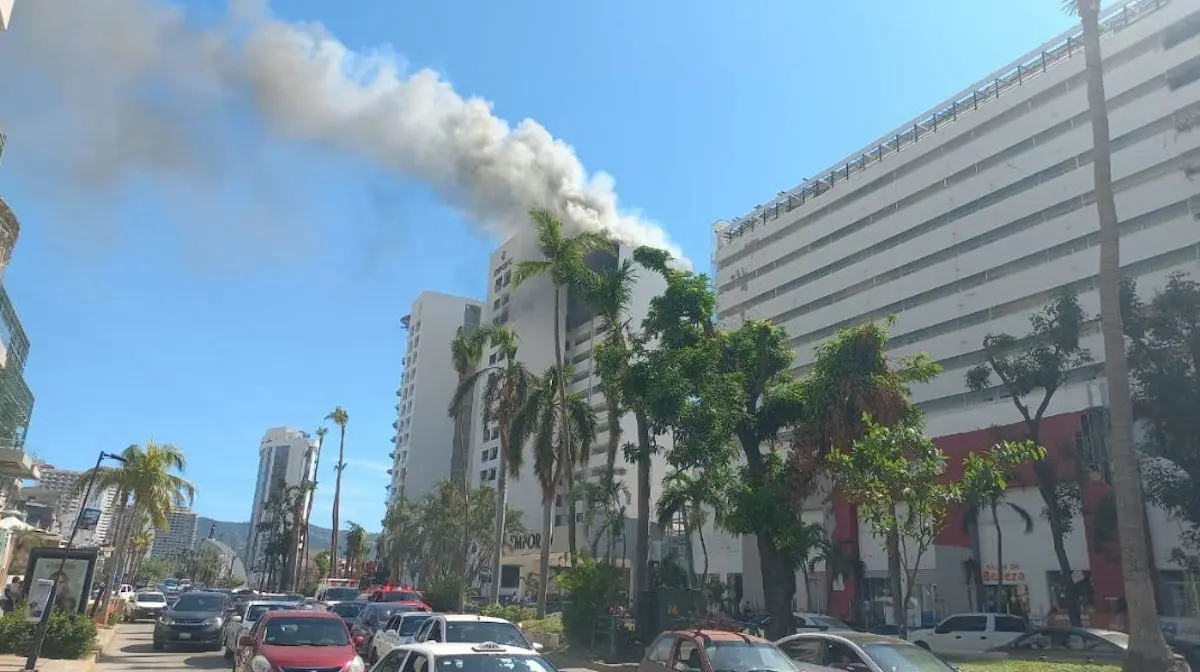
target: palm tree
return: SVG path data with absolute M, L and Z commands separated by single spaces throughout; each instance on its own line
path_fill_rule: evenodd
M 364 528 L 352 521 L 348 521 L 345 538 L 346 544 L 346 560 L 348 572 L 352 578 L 358 575 L 358 570 L 365 560 L 366 548 L 366 534 Z
M 468 336 L 481 344 L 477 350 L 473 345 L 469 350 L 472 357 L 479 357 L 473 362 L 474 372 L 457 386 L 449 405 L 450 409 L 458 408 L 464 403 L 467 396 L 473 394 L 478 382 L 484 380 L 481 396 L 481 421 L 485 432 L 489 432 L 494 424 L 499 436 L 500 447 L 498 453 L 499 463 L 497 469 L 497 509 L 494 533 L 496 551 L 493 558 L 490 588 L 490 598 L 493 603 L 498 603 L 507 507 L 507 461 L 510 451 L 510 431 L 513 420 L 522 407 L 536 379 L 517 358 L 519 338 L 515 331 L 500 325 L 485 325 Z M 497 365 L 480 366 L 484 345 L 497 350 Z
M 121 514 L 116 533 L 117 545 L 110 565 L 114 571 L 110 579 L 118 578 L 115 574 L 124 568 L 136 525 L 143 517 L 157 529 L 167 529 L 168 517 L 173 507 L 191 505 L 195 495 L 195 487 L 180 475 L 186 468 L 186 458 L 180 448 L 170 444 L 158 444 L 150 440 L 144 446 L 132 445 L 120 453 L 124 462 L 117 468 L 102 467 L 85 472 L 75 483 L 76 494 L 81 496 L 93 474 L 95 475 L 94 490 L 100 493 L 110 489 L 117 493 L 118 510 Z M 105 590 L 97 609 L 106 614 L 111 591 Z
M 995 498 L 967 492 L 964 514 L 964 527 L 973 537 L 973 546 L 978 546 L 979 516 L 984 510 L 988 511 L 996 534 L 997 599 L 996 610 L 1006 610 L 1008 604 L 1004 599 L 1003 531 L 999 519 L 999 509 L 1003 506 L 1016 514 L 1021 521 L 1024 534 L 1031 534 L 1034 528 L 1034 521 L 1032 516 L 1026 509 L 1001 497 Z M 982 593 L 979 598 L 981 612 L 986 610 Z M 981 558 L 975 558 L 978 569 L 982 569 Z
M 595 233 L 584 233 L 573 236 L 566 235 L 562 222 L 547 209 L 534 209 L 529 213 L 537 231 L 538 247 L 543 259 L 519 262 L 516 266 L 512 278 L 514 290 L 529 279 L 544 275 L 549 276 L 555 287 L 554 318 L 555 369 L 560 376 L 567 375 L 563 357 L 562 310 L 566 290 L 577 285 L 585 270 L 584 257 L 588 252 L 611 247 L 612 243 L 603 235 Z M 564 376 L 558 381 L 560 422 L 563 427 L 571 425 L 567 415 L 569 404 L 567 399 L 569 380 Z M 575 503 L 568 501 L 568 538 L 569 554 L 573 561 L 576 554 Z M 562 474 L 564 492 L 570 492 L 573 484 L 575 464 L 564 459 Z M 572 437 L 566 436 L 562 449 L 564 458 L 574 455 L 578 452 L 571 444 Z
M 523 446 L 527 441 L 531 446 L 533 458 L 533 472 L 542 490 L 543 517 L 539 572 L 541 576 L 550 576 L 549 570 L 552 528 L 552 514 L 559 485 L 563 482 L 563 471 L 573 468 L 580 457 L 571 452 L 573 448 L 586 447 L 595 439 L 596 421 L 594 410 L 581 393 L 571 392 L 562 396 L 561 381 L 570 377 L 572 368 L 567 363 L 565 372 L 557 366 L 550 367 L 540 378 L 531 390 L 524 404 L 512 421 L 508 460 L 509 474 L 517 479 L 524 459 Z M 538 618 L 545 617 L 548 582 L 542 582 L 539 587 L 538 604 Z
M 689 552 L 689 565 L 692 565 L 691 539 L 693 534 L 697 535 L 702 551 L 704 584 L 708 583 L 709 557 L 702 526 L 708 523 L 707 507 L 713 508 L 717 525 L 723 520 L 725 507 L 719 496 L 720 489 L 711 477 L 711 472 L 692 473 L 675 469 L 664 478 L 662 492 L 657 504 L 657 512 L 660 525 L 665 527 L 673 520 L 681 518 Z M 694 571 L 689 570 L 689 585 L 694 581 Z
M 335 489 L 332 507 L 332 520 L 331 567 L 332 575 L 336 577 L 338 573 L 338 552 L 339 530 L 340 497 L 342 477 L 342 473 L 345 467 L 344 455 L 346 427 L 349 419 L 348 413 L 342 406 L 338 406 L 327 415 L 325 420 L 333 423 L 338 426 L 340 434 L 338 460 L 335 466 Z
M 319 463 L 324 439 L 328 431 L 326 427 L 320 425 L 315 432 L 318 440 L 315 454 L 311 481 L 303 521 L 303 544 L 299 550 L 302 554 L 303 563 L 302 576 L 306 576 L 308 572 L 310 559 L 312 552 L 309 541 L 311 532 L 311 515 L 319 478 Z
M 1121 310 L 1120 232 L 1112 181 L 1110 135 L 1100 37 L 1100 0 L 1063 0 L 1063 8 L 1081 19 L 1089 116 L 1092 128 L 1094 192 L 1099 223 L 1100 258 L 1098 288 L 1111 428 L 1110 443 L 1113 488 L 1117 504 L 1117 514 L 1130 642 L 1122 668 L 1128 671 L 1168 668 L 1171 657 L 1159 628 L 1146 541 L 1144 505 L 1142 499 L 1140 470 L 1133 446 L 1133 414 Z
M 473 407 L 475 382 L 472 378 L 482 358 L 484 342 L 471 336 L 477 329 L 466 330 L 460 326 L 451 345 L 451 361 L 457 377 L 456 389 L 468 389 L 468 393 L 454 399 L 458 401 L 447 410 L 454 422 L 454 434 L 452 452 L 452 474 L 459 475 L 459 483 L 462 492 L 464 511 L 471 511 L 470 486 L 468 478 L 471 446 L 469 432 L 470 424 L 468 415 Z M 469 525 L 464 525 L 463 546 L 461 552 L 461 575 L 465 581 L 468 572 L 471 547 Z M 465 597 L 466 591 L 459 593 Z

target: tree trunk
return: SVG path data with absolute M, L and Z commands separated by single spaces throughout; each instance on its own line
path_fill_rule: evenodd
M 697 534 L 699 539 L 702 552 L 703 562 L 703 571 L 701 583 L 702 587 L 706 589 L 707 587 L 709 568 L 709 556 L 703 531 L 703 526 L 701 525 L 697 527 Z
M 789 559 L 776 548 L 772 538 L 759 534 L 756 539 L 760 557 L 764 598 L 770 619 L 767 629 L 768 638 L 773 641 L 792 634 L 794 630 L 794 624 L 792 602 L 795 592 L 795 574 L 793 566 Z
M 338 555 L 340 500 L 340 494 L 343 470 L 345 465 L 344 456 L 345 426 L 339 426 L 340 432 L 338 461 L 335 467 L 336 474 L 335 481 L 335 491 L 332 506 L 332 528 L 331 551 L 331 576 L 339 577 Z
M 312 551 L 310 543 L 311 535 L 311 527 L 310 523 L 314 499 L 318 482 L 319 466 L 324 437 L 319 436 L 312 475 L 312 484 L 307 497 L 306 508 L 304 519 L 304 544 L 301 550 L 303 557 L 303 575 L 307 578 Z
M 497 508 L 493 533 L 494 553 L 492 563 L 491 581 L 489 585 L 489 597 L 492 604 L 499 604 L 500 579 L 503 557 L 505 521 L 507 506 L 507 460 L 508 444 L 507 437 L 508 417 L 501 422 L 501 445 L 498 457 L 497 496 Z M 543 543 L 549 545 L 549 540 L 544 538 Z
M 998 507 L 994 504 L 990 507 L 997 538 L 997 568 L 996 613 L 1008 613 L 1008 603 L 1005 597 L 1004 589 L 1005 581 L 1004 577 L 1005 567 L 1003 560 L 1003 532 L 998 517 Z
M 968 533 L 971 540 L 972 550 L 975 561 L 970 570 L 971 575 L 969 580 L 974 587 L 976 611 L 981 612 L 986 611 L 985 600 L 986 587 L 983 578 L 983 560 L 979 524 L 977 519 L 968 524 Z
M 1098 287 L 1111 427 L 1110 443 L 1113 487 L 1117 505 L 1118 533 L 1122 551 L 1122 566 L 1130 641 L 1123 665 L 1126 672 L 1168 669 L 1172 659 L 1159 627 L 1148 558 L 1139 467 L 1133 448 L 1133 420 L 1120 301 L 1119 224 L 1112 183 L 1110 136 L 1100 39 L 1100 0 L 1076 0 L 1082 24 L 1089 115 L 1092 127 L 1094 187 L 1099 222 L 1100 260 Z
M 551 536 L 553 532 L 552 518 L 555 497 L 554 491 L 543 493 L 542 532 L 543 537 L 539 555 L 539 571 L 543 580 L 539 581 L 537 600 L 537 618 L 545 618 L 550 569 Z
M 126 548 L 131 537 L 132 525 L 139 515 L 139 508 L 135 500 L 133 507 L 129 506 L 130 495 L 128 493 L 123 497 L 121 509 L 125 514 L 125 521 L 123 525 L 119 525 L 120 534 L 116 539 L 116 544 L 112 561 L 113 572 L 109 575 L 109 582 L 102 594 L 99 609 L 101 613 L 106 615 L 113 589 L 119 585 L 122 579 L 121 572 Z
M 561 308 L 564 295 L 563 288 L 555 287 L 554 319 L 555 359 L 559 374 L 559 393 L 561 433 L 563 455 L 560 456 L 568 513 L 567 527 L 568 531 L 568 550 L 570 561 L 574 563 L 577 555 L 576 532 L 576 503 L 571 494 L 575 467 L 573 437 L 570 431 L 567 396 L 567 387 L 569 383 L 566 377 L 565 364 L 563 356 L 563 341 L 561 325 Z M 584 447 L 585 455 L 583 459 L 587 459 L 586 452 L 591 447 Z
M 809 573 L 807 565 L 802 564 L 800 567 L 805 589 L 805 601 L 806 611 L 811 612 L 816 612 L 817 610 L 813 603 L 813 599 L 812 592 L 810 588 L 811 585 L 809 577 Z
M 892 600 L 892 615 L 898 630 L 898 636 L 902 639 L 907 637 L 907 608 L 902 577 L 899 531 L 893 527 L 886 535 L 886 539 L 889 581 Z M 896 520 L 895 506 L 892 506 L 892 519 Z
M 1082 627 L 1082 616 L 1079 593 L 1072 576 L 1073 572 L 1065 547 L 1066 530 L 1060 512 L 1056 493 L 1053 488 L 1053 479 L 1038 474 L 1038 489 L 1046 508 L 1046 517 L 1050 528 L 1053 547 L 1059 567 L 1059 573 L 1067 604 L 1067 610 L 1071 625 L 1075 627 Z M 1035 471 L 1053 468 L 1045 463 L 1035 463 Z M 1040 441 L 1035 433 L 1033 440 L 1040 445 Z
M 635 617 L 640 629 L 651 616 L 647 613 L 643 613 L 643 593 L 649 589 L 649 533 L 651 474 L 650 444 L 651 438 L 649 424 L 645 411 L 641 409 L 634 409 L 638 441 L 637 478 L 637 500 L 636 504 L 637 520 L 635 539 L 634 578 L 634 592 Z

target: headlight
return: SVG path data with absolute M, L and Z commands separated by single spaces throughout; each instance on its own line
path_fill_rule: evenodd
M 251 668 L 252 672 L 271 672 L 272 667 L 270 661 L 266 658 L 260 655 L 254 657 L 251 662 Z
M 355 656 L 345 668 L 345 672 L 365 672 L 366 668 L 364 661 L 359 656 Z
M 164 616 L 159 618 L 159 623 L 163 625 L 171 625 L 174 623 L 174 619 Z
M 204 621 L 204 626 L 220 626 L 222 623 L 222 619 L 219 617 L 212 617 Z

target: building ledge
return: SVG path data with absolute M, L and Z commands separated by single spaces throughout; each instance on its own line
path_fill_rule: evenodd
M 39 467 L 28 454 L 21 450 L 10 448 L 0 448 L 0 475 L 18 478 L 24 480 L 40 480 L 41 476 Z

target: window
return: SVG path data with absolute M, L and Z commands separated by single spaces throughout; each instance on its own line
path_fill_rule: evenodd
M 402 650 L 392 650 L 380 661 L 376 667 L 372 668 L 373 672 L 399 672 L 404 662 L 404 657 L 407 652 Z
M 937 629 L 938 633 L 968 632 L 983 632 L 987 631 L 988 617 L 982 616 L 958 616 L 949 618 L 940 625 Z
M 848 669 L 854 665 L 864 665 L 863 660 L 852 648 L 844 644 L 837 642 L 829 642 L 826 654 L 828 666 L 843 669 Z
M 1194 618 L 1200 616 L 1200 574 L 1168 570 L 1159 572 L 1160 582 L 1160 607 L 1164 616 Z
M 530 643 L 513 624 L 507 622 L 469 621 L 449 621 L 445 623 L 446 633 L 445 641 L 461 643 L 488 642 L 494 642 L 503 645 L 518 646 L 526 649 L 531 648 Z
M 702 669 L 702 655 L 699 648 L 692 641 L 680 639 L 678 644 L 674 658 L 674 669 L 680 672 L 700 672 Z
M 403 672 L 427 672 L 428 661 L 424 655 L 413 651 L 407 658 L 403 667 Z
M 997 632 L 1024 632 L 1028 630 L 1027 623 L 1021 618 L 1015 616 L 1001 615 L 995 616 L 996 627 L 995 628 Z
M 782 644 L 781 647 L 787 655 L 796 661 L 816 665 L 823 665 L 823 642 L 820 640 L 807 640 L 805 641 L 795 641 Z

